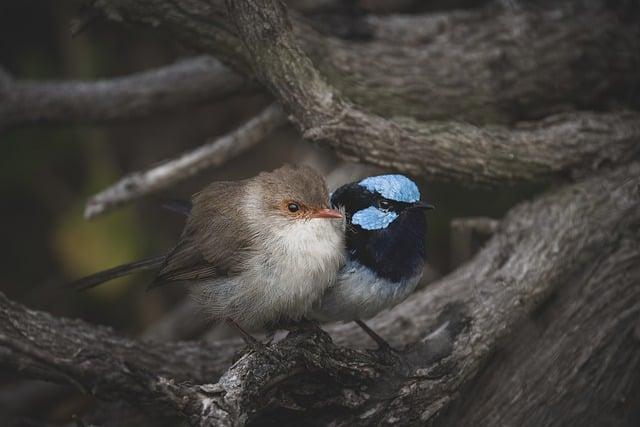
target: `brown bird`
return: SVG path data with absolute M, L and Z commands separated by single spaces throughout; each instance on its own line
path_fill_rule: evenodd
M 73 284 L 76 289 L 83 290 L 112 279 L 144 269 L 160 268 L 151 288 L 167 284 L 185 284 L 190 287 L 194 296 L 214 319 L 227 321 L 238 329 L 248 340 L 252 339 L 243 329 L 277 324 L 281 321 L 295 321 L 305 317 L 312 305 L 335 280 L 338 271 L 344 262 L 344 218 L 340 212 L 328 207 L 328 195 L 323 177 L 312 168 L 286 166 L 240 181 L 215 182 L 193 196 L 186 223 L 179 242 L 165 256 L 155 257 L 107 270 L 79 280 Z

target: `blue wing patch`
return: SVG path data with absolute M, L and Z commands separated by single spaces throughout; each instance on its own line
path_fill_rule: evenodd
M 383 212 L 375 207 L 368 207 L 368 208 L 358 211 L 352 215 L 351 222 L 354 224 L 358 225 L 362 228 L 368 230 L 373 230 L 385 228 L 398 217 L 397 213 L 391 211 L 387 212 Z
M 373 192 L 377 192 L 385 198 L 401 202 L 410 203 L 417 202 L 420 198 L 420 193 L 416 184 L 405 176 L 397 174 L 383 175 L 366 178 L 359 182 L 360 185 Z

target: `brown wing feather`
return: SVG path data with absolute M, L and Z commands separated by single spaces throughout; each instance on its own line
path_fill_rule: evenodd
M 214 182 L 192 198 L 193 206 L 179 242 L 166 258 L 155 281 L 151 286 L 158 286 L 166 283 L 212 279 L 237 274 L 240 263 L 245 259 L 249 247 L 246 228 L 239 210 L 244 196 L 246 181 Z

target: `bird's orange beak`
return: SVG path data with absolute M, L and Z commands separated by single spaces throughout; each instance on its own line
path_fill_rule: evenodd
M 338 219 L 342 218 L 342 214 L 337 210 L 336 209 L 322 208 L 324 209 L 319 209 L 314 211 L 311 215 L 310 217 L 313 218 L 319 218 Z

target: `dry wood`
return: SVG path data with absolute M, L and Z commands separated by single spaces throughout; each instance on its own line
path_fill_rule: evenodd
M 20 125 L 48 122 L 69 122 L 126 120 L 155 113 L 183 108 L 191 104 L 218 99 L 253 88 L 238 75 L 213 58 L 203 55 L 160 68 L 123 77 L 93 81 L 72 81 L 50 82 L 15 80 L 0 69 L 0 131 Z
M 233 350 L 231 342 L 205 343 L 145 344 L 120 338 L 107 329 L 28 310 L 3 298 L 0 305 L 0 363 L 34 377 L 72 384 L 105 399 L 119 398 L 181 412 L 195 425 L 242 425 L 251 420 L 287 418 L 301 422 L 312 419 L 344 425 L 389 422 L 413 423 L 439 420 L 445 410 L 486 368 L 509 337 L 516 337 L 524 322 L 545 318 L 539 327 L 548 337 L 549 348 L 539 349 L 541 360 L 531 361 L 523 350 L 513 352 L 513 366 L 523 363 L 533 378 L 541 374 L 534 366 L 553 365 L 558 358 L 570 358 L 578 353 L 585 369 L 600 368 L 601 374 L 590 376 L 589 386 L 603 401 L 585 410 L 579 390 L 547 389 L 550 384 L 574 385 L 583 378 L 570 361 L 547 371 L 550 380 L 533 383 L 528 391 L 535 396 L 556 395 L 556 422 L 583 420 L 603 409 L 617 419 L 625 414 L 608 395 L 627 397 L 638 380 L 637 341 L 627 340 L 640 319 L 638 277 L 640 206 L 640 165 L 634 164 L 607 175 L 595 177 L 514 208 L 501 223 L 494 237 L 468 265 L 413 296 L 410 300 L 372 322 L 372 326 L 397 346 L 406 346 L 399 360 L 375 353 L 336 346 L 326 335 L 309 332 L 291 335 L 270 349 L 269 354 L 246 354 L 214 383 Z M 352 325 L 329 328 L 337 343 L 353 345 L 366 340 Z M 510 416 L 526 423 L 527 407 L 519 412 L 504 405 L 491 407 L 486 419 Z M 555 319 L 571 315 L 571 328 L 556 328 Z M 608 325 L 594 335 L 591 325 Z M 592 298 L 603 297 L 594 307 Z M 457 417 L 474 415 L 460 412 Z M 177 382 L 189 378 L 190 384 Z

